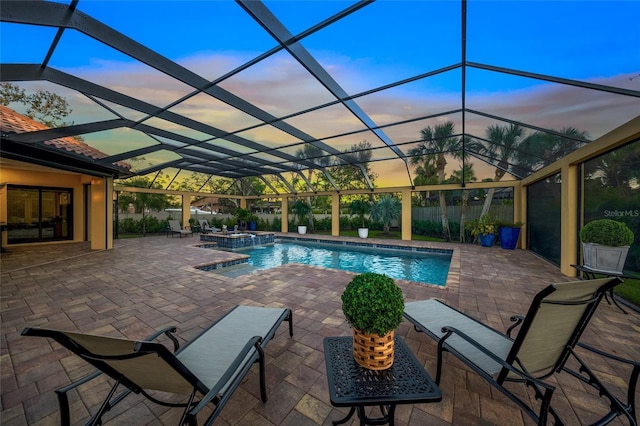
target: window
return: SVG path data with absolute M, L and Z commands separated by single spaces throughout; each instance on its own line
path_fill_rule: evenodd
M 18 186 L 9 185 L 7 192 L 7 236 L 9 244 L 62 240 L 68 240 L 73 238 L 73 216 L 72 189 L 58 188 L 49 188 Z
M 584 215 L 583 220 L 584 224 L 597 219 L 612 219 L 626 223 L 635 234 L 635 241 L 630 248 L 625 265 L 625 271 L 636 272 L 640 271 L 640 168 L 640 141 L 636 141 L 583 163 L 584 187 Z

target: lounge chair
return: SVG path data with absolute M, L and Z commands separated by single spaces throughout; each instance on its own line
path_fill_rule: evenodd
M 104 373 L 116 381 L 99 409 L 87 424 L 101 424 L 102 416 L 132 392 L 141 394 L 154 403 L 172 407 L 185 407 L 179 424 L 196 425 L 198 413 L 211 403 L 215 408 L 203 424 L 212 423 L 255 362 L 259 362 L 260 391 L 263 403 L 267 400 L 265 381 L 265 347 L 283 321 L 289 321 L 289 335 L 293 335 L 291 309 L 237 306 L 181 348 L 173 334 L 177 329 L 173 326 L 159 331 L 141 341 L 137 341 L 79 333 L 37 328 L 25 328 L 21 335 L 48 337 L 53 339 L 94 366 L 98 371 L 56 391 L 59 403 L 61 425 L 68 425 L 71 421 L 67 392 L 94 379 Z M 150 390 L 182 395 L 184 401 L 179 403 L 160 400 L 156 395 L 149 395 Z M 173 342 L 173 352 L 162 344 L 150 342 L 164 334 Z M 116 391 L 120 385 L 124 388 L 116 396 Z
M 190 230 L 184 229 L 182 228 L 177 220 L 168 220 L 169 226 L 167 237 L 169 234 L 173 237 L 174 234 L 179 234 L 180 238 L 184 235 L 192 236 L 192 231 Z
M 201 234 L 202 233 L 214 233 L 218 231 L 218 229 L 209 225 L 208 221 L 205 219 L 200 219 L 199 221 Z
M 406 303 L 404 315 L 415 327 L 437 341 L 437 362 L 436 383 L 440 383 L 444 350 L 451 353 L 517 404 L 528 415 L 540 425 L 545 424 L 550 413 L 556 424 L 564 424 L 550 404 L 555 387 L 544 380 L 554 374 L 564 371 L 597 389 L 599 395 L 607 398 L 611 409 L 595 424 L 606 424 L 619 415 L 626 416 L 630 424 L 636 425 L 635 393 L 640 372 L 640 363 L 620 358 L 583 344 L 578 341 L 604 294 L 621 281 L 617 278 L 605 278 L 596 280 L 559 283 L 550 285 L 535 295 L 526 317 L 515 316 L 510 319 L 515 323 L 504 334 L 493 329 L 435 299 Z M 627 401 L 623 402 L 611 393 L 573 349 L 576 345 L 584 349 L 623 363 L 632 368 L 627 391 Z M 532 388 L 540 404 L 538 413 L 524 399 L 505 387 L 505 382 L 521 382 Z M 580 365 L 577 372 L 565 366 L 569 358 L 573 358 Z M 511 338 L 511 332 L 520 325 L 517 337 Z

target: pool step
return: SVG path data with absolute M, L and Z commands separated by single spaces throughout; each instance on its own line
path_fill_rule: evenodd
M 212 271 L 217 274 L 222 275 L 226 277 L 233 278 L 254 273 L 260 270 L 260 269 L 246 263 L 235 265 L 222 268 Z

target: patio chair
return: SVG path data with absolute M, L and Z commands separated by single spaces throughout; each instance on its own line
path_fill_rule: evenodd
M 210 226 L 207 220 L 205 219 L 201 219 L 199 220 L 201 233 L 214 233 L 218 231 L 218 229 L 214 226 Z
M 169 225 L 168 234 L 169 236 L 169 234 L 173 237 L 174 234 L 178 234 L 180 237 L 180 239 L 183 235 L 187 235 L 192 236 L 192 232 L 191 230 L 183 229 L 180 225 L 178 221 L 179 220 L 168 220 Z
M 268 308 L 245 306 L 237 306 L 181 348 L 172 333 L 176 332 L 176 327 L 169 327 L 155 333 L 141 341 L 38 328 L 25 328 L 21 335 L 47 337 L 53 339 L 72 352 L 96 367 L 98 371 L 56 391 L 60 409 L 60 420 L 62 425 L 69 425 L 71 421 L 67 393 L 104 373 L 116 381 L 100 407 L 87 424 L 102 424 L 102 416 L 132 392 L 141 394 L 152 402 L 165 406 L 185 408 L 179 424 L 197 425 L 198 412 L 213 403 L 213 411 L 203 424 L 212 424 L 255 362 L 259 363 L 260 392 L 263 403 L 267 400 L 265 381 L 265 347 L 283 321 L 289 321 L 289 335 L 293 335 L 291 310 L 286 308 Z M 183 402 L 170 402 L 148 391 L 158 391 L 181 395 Z M 173 352 L 162 344 L 151 342 L 164 334 L 173 342 Z M 115 395 L 120 385 L 123 389 Z
M 443 357 L 443 352 L 450 352 L 513 401 L 539 425 L 546 424 L 550 412 L 557 424 L 564 424 L 550 404 L 555 387 L 544 381 L 555 373 L 566 372 L 598 390 L 599 395 L 608 399 L 610 410 L 596 424 L 606 424 L 618 416 L 625 416 L 631 425 L 636 425 L 635 393 L 640 372 L 640 363 L 620 358 L 583 344 L 578 341 L 604 294 L 621 281 L 617 278 L 605 278 L 589 281 L 580 281 L 550 284 L 534 297 L 526 317 L 516 316 L 510 318 L 514 323 L 504 334 L 493 329 L 435 299 L 405 303 L 404 315 L 415 327 L 437 341 L 437 362 L 436 383 L 440 383 Z M 573 349 L 577 345 L 584 349 L 631 366 L 626 403 L 613 395 Z M 521 382 L 532 388 L 537 399 L 541 401 L 538 412 L 521 397 L 505 387 L 506 382 Z M 565 365 L 570 357 L 576 361 L 580 368 L 576 372 Z M 512 340 L 511 332 L 520 325 L 518 335 Z

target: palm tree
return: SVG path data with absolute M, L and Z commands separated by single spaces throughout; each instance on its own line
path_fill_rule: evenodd
M 497 164 L 494 175 L 493 182 L 499 182 L 509 169 L 516 155 L 519 145 L 522 141 L 522 137 L 524 133 L 524 129 L 518 125 L 510 124 L 509 126 L 491 125 L 486 129 L 486 138 L 491 142 L 488 148 L 485 149 L 485 155 L 490 158 L 497 160 Z M 490 188 L 485 199 L 482 211 L 480 216 L 487 214 L 491 206 L 493 197 L 495 192 L 495 188 Z
M 436 157 L 433 155 L 423 155 L 421 147 L 419 147 L 410 149 L 408 153 L 410 158 L 410 162 L 414 167 L 416 165 L 414 183 L 417 186 L 430 185 L 434 185 L 438 183 L 438 173 L 436 165 Z M 425 202 L 430 196 L 430 191 L 428 191 L 419 193 L 422 200 L 422 206 Z
M 589 134 L 585 131 L 581 131 L 572 127 L 567 127 L 555 132 L 569 137 L 564 137 L 557 134 L 539 131 L 533 133 L 528 136 L 520 143 L 518 151 L 516 155 L 516 162 L 518 166 L 529 173 L 533 172 L 544 166 L 565 156 L 576 149 L 584 145 L 589 141 Z
M 453 172 L 450 181 L 453 183 L 472 182 L 477 181 L 472 163 L 467 163 L 460 169 Z M 469 189 L 462 189 L 462 204 L 460 220 L 460 242 L 465 243 L 465 225 L 468 209 Z
M 385 234 L 389 233 L 391 224 L 393 221 L 399 219 L 402 213 L 402 206 L 399 199 L 390 195 L 383 195 L 376 204 L 374 204 L 371 210 L 371 216 L 374 221 L 381 221 L 383 224 L 383 230 Z
M 435 164 L 439 183 L 445 183 L 445 168 L 447 164 L 445 154 L 449 154 L 456 158 L 461 157 L 460 146 L 460 138 L 453 136 L 455 127 L 453 122 L 449 121 L 443 124 L 439 124 L 434 127 L 428 126 L 421 130 L 421 136 L 422 142 L 416 147 L 409 151 L 412 163 L 417 164 L 418 160 L 413 157 L 430 156 L 435 156 Z M 439 191 L 439 195 L 443 232 L 443 236 L 447 241 L 451 241 L 447 210 L 446 200 L 444 191 Z M 429 159 L 424 159 L 422 163 L 426 165 Z

